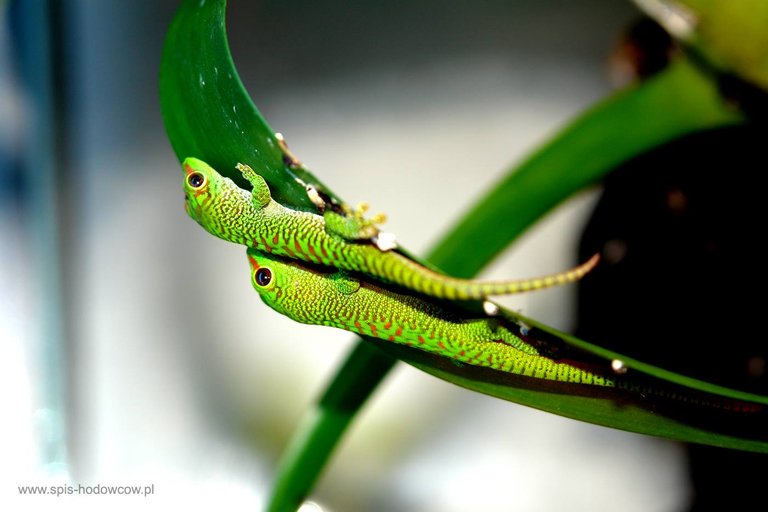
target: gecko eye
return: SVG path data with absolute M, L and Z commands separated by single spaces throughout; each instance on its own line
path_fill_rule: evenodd
M 270 269 L 265 267 L 260 267 L 256 272 L 254 277 L 255 281 L 258 286 L 265 287 L 269 285 L 272 280 L 272 273 Z
M 187 179 L 189 186 L 195 189 L 201 188 L 205 182 L 205 176 L 198 172 L 194 172 L 189 175 Z

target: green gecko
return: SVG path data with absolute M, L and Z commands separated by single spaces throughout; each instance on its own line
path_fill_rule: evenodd
M 599 254 L 571 270 L 537 278 L 501 281 L 484 281 L 461 279 L 445 275 L 426 267 L 396 251 L 383 249 L 370 242 L 380 236 L 376 225 L 381 218 L 362 219 L 363 207 L 343 214 L 326 208 L 323 215 L 289 209 L 273 200 L 266 181 L 248 166 L 240 164 L 238 168 L 253 186 L 252 192 L 241 189 L 231 180 L 222 176 L 208 164 L 196 158 L 186 158 L 184 162 L 185 209 L 190 216 L 211 234 L 228 241 L 248 246 L 270 253 L 350 271 L 360 272 L 420 293 L 442 299 L 463 300 L 479 300 L 489 296 L 526 292 L 578 281 L 598 263 Z
M 447 357 L 459 362 L 545 380 L 613 387 L 617 384 L 611 378 L 584 368 L 559 362 L 540 354 L 538 350 L 511 332 L 505 324 L 493 317 L 473 317 L 469 314 L 411 295 L 398 293 L 357 278 L 342 270 L 308 266 L 298 261 L 282 258 L 249 248 L 247 254 L 251 267 L 251 281 L 265 303 L 276 311 L 301 323 L 330 326 L 402 344 Z
M 659 385 L 639 374 L 629 378 L 622 359 L 615 358 L 602 364 L 596 361 L 588 362 L 580 356 L 572 359 L 556 348 L 565 357 L 554 359 L 545 344 L 537 347 L 517 336 L 509 329 L 512 324 L 505 318 L 478 316 L 453 307 L 448 303 L 396 292 L 385 286 L 380 286 L 342 270 L 308 264 L 247 248 L 252 284 L 266 304 L 277 312 L 301 323 L 334 327 L 406 346 L 448 358 L 458 365 L 464 364 L 496 370 L 519 376 L 551 382 L 624 390 L 644 401 L 652 397 L 655 403 L 705 407 L 738 413 L 765 413 L 765 405 L 753 401 L 706 395 L 696 396 L 689 387 L 682 391 L 673 384 L 663 382 Z M 613 395 L 620 405 L 626 399 L 633 400 L 627 395 Z

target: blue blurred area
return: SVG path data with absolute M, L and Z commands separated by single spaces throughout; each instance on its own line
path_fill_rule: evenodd
M 37 462 L 43 473 L 56 477 L 67 475 L 67 444 L 65 426 L 66 409 L 65 397 L 67 362 L 66 358 L 67 330 L 62 292 L 62 273 L 65 263 L 61 247 L 61 187 L 62 167 L 60 163 L 59 134 L 62 130 L 60 105 L 59 54 L 57 23 L 58 12 L 54 6 L 43 0 L 11 3 L 10 17 L 15 53 L 14 65 L 18 72 L 21 95 L 19 103 L 24 115 L 18 134 L 18 152 L 8 156 L 17 164 L 9 168 L 9 179 L 22 185 L 18 188 L 22 227 L 30 252 L 26 261 L 34 278 L 29 291 L 39 297 L 34 323 L 37 333 L 28 353 L 33 360 L 34 383 L 37 393 L 33 422 L 36 428 L 39 453 Z
M 1 479 L 7 489 L 45 479 L 45 413 L 50 402 L 62 406 L 67 477 L 72 482 L 155 483 L 158 493 L 141 504 L 160 510 L 179 503 L 259 509 L 279 455 L 305 405 L 314 398 L 352 342 L 344 333 L 298 325 L 264 308 L 250 287 L 243 249 L 212 238 L 184 215 L 178 164 L 165 137 L 156 94 L 163 35 L 178 2 L 70 0 L 43 2 L 50 10 L 51 142 L 57 235 L 46 240 L 60 251 L 40 254 L 30 191 L 39 187 L 41 148 L 24 138 L 37 100 L 21 77 L 21 69 L 41 70 L 43 55 L 20 54 L 24 39 L 19 0 L 5 4 L 0 32 L 0 278 L 0 397 L 10 419 L 0 426 Z M 362 2 L 232 2 L 228 12 L 228 32 L 235 62 L 256 104 L 304 162 L 351 202 L 366 200 L 390 217 L 388 226 L 410 250 L 423 250 L 509 165 L 551 134 L 560 124 L 611 90 L 604 70 L 615 39 L 636 13 L 629 3 L 606 0 Z M 670 443 L 592 427 L 459 390 L 403 366 L 384 386 L 341 448 L 314 498 L 330 510 L 465 510 L 472 503 L 486 510 L 613 510 L 620 498 L 624 510 L 670 510 L 684 501 L 686 491 L 680 451 Z M 591 204 L 583 198 L 555 215 L 491 272 L 506 276 L 537 275 L 572 264 L 578 224 Z M 538 319 L 568 327 L 570 293 L 561 290 L 528 298 L 515 305 Z M 53 337 L 40 326 L 47 306 L 61 313 L 61 327 Z M 40 269 L 58 269 L 59 292 Z M 89 506 L 87 499 L 57 502 L 57 508 Z M 461 491 L 458 481 L 483 490 L 481 497 Z

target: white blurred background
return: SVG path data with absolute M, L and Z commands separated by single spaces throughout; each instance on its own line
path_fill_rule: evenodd
M 36 111 L 13 59 L 17 36 L 13 1 L 0 7 L 0 262 L 0 450 L 0 509 L 84 510 L 110 508 L 165 510 L 170 505 L 200 505 L 259 511 L 265 502 L 277 460 L 305 408 L 313 402 L 355 341 L 345 332 L 296 324 L 266 308 L 251 287 L 243 248 L 215 239 L 186 217 L 182 204 L 181 172 L 164 133 L 159 111 L 157 83 L 162 38 L 177 2 L 71 0 L 54 3 L 61 20 L 59 101 L 64 121 L 58 147 L 64 167 L 61 224 L 62 328 L 52 335 L 44 326 L 46 295 L 57 290 L 43 279 L 39 241 L 28 199 L 37 177 L 24 157 L 24 131 Z M 231 2 L 227 17 L 234 60 L 251 95 L 272 127 L 285 134 L 293 152 L 349 203 L 367 200 L 374 210 L 388 213 L 388 227 L 405 247 L 422 255 L 502 174 L 566 121 L 611 91 L 605 63 L 623 28 L 639 15 L 630 3 L 607 0 L 360 2 Z M 318 508 L 330 511 L 602 511 L 672 511 L 684 507 L 688 494 L 683 453 L 674 443 L 588 425 L 463 390 L 400 364 L 374 396 L 339 447 L 311 499 Z M 573 266 L 577 240 L 597 190 L 579 196 L 540 223 L 484 275 L 523 278 Z M 17 486 L 51 482 L 155 486 L 151 497 L 19 497 Z M 504 301 L 509 306 L 561 329 L 572 327 L 574 288 L 566 287 Z

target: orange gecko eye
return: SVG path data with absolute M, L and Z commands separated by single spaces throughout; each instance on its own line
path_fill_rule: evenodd
M 195 189 L 199 189 L 204 185 L 206 180 L 204 175 L 198 172 L 192 172 L 187 178 L 187 182 L 191 188 Z
M 254 276 L 255 281 L 257 285 L 261 287 L 265 287 L 269 285 L 272 281 L 272 273 L 270 269 L 265 267 L 260 267 L 256 272 Z

